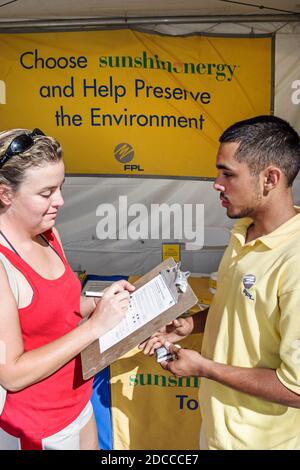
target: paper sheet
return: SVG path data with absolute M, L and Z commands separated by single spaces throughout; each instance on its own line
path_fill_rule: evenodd
M 161 275 L 159 274 L 131 295 L 131 299 L 128 311 L 124 319 L 115 327 L 104 335 L 99 340 L 100 348 L 100 352 L 103 352 L 123 339 L 156 317 L 176 303 L 170 291 Z

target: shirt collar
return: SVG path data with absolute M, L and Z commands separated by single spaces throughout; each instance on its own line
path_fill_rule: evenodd
M 300 207 L 294 206 L 297 214 L 281 225 L 271 233 L 262 236 L 246 244 L 251 247 L 257 243 L 263 243 L 267 248 L 272 249 L 279 245 L 283 241 L 288 238 L 300 232 Z M 231 231 L 232 235 L 239 241 L 242 246 L 244 246 L 248 227 L 250 226 L 253 221 L 251 218 L 243 218 L 238 221 L 233 227 Z

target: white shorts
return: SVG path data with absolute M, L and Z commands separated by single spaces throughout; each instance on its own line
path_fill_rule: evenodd
M 208 450 L 208 449 L 205 443 L 204 433 L 202 428 L 201 426 L 200 433 L 200 450 Z
M 70 424 L 68 426 L 57 433 L 41 440 L 41 450 L 80 450 L 80 431 L 89 421 L 93 414 L 93 410 L 90 400 L 87 405 L 76 419 Z M 0 450 L 22 450 L 21 439 L 13 436 L 7 433 L 2 429 L 0 429 Z

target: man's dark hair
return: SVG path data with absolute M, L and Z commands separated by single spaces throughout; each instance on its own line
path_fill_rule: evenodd
M 274 165 L 281 169 L 285 175 L 287 180 L 287 186 L 291 186 L 300 168 L 300 137 L 290 124 L 284 120 L 275 116 L 266 115 L 262 115 L 238 122 L 232 125 L 224 131 L 219 140 L 222 143 L 235 142 L 240 144 L 235 153 L 235 158 L 240 162 L 246 162 L 248 165 L 252 174 L 257 175 L 265 168 L 270 165 Z

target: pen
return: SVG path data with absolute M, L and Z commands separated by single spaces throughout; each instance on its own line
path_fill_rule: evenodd
M 102 291 L 85 291 L 84 294 L 87 297 L 96 297 L 101 298 L 104 294 L 104 292 Z

